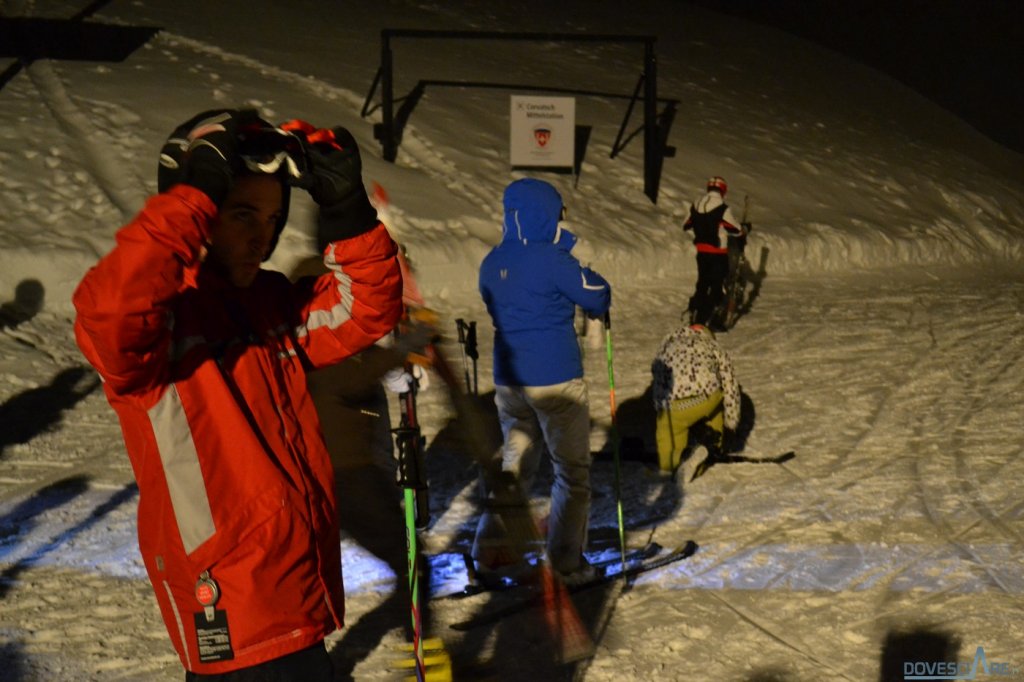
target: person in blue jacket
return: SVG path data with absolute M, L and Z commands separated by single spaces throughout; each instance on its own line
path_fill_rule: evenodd
M 581 356 L 574 324 L 576 305 L 590 316 L 601 317 L 610 309 L 611 287 L 603 277 L 581 264 L 570 252 L 577 238 L 559 225 L 563 212 L 563 200 L 552 184 L 527 177 L 513 182 L 504 191 L 503 241 L 489 252 L 480 267 L 479 289 L 494 326 L 493 365 L 496 404 L 504 438 L 502 469 L 515 475 L 528 492 L 545 447 L 552 458 L 554 476 L 546 546 L 550 565 L 568 581 L 594 574 L 582 553 L 586 544 L 591 495 L 590 477 L 589 406 Z M 485 512 L 478 527 L 473 554 L 482 572 L 498 569 L 504 560 L 501 537 L 503 532 L 496 516 Z

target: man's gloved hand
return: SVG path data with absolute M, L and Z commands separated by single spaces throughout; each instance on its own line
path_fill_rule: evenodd
M 749 234 L 752 230 L 752 223 L 750 222 L 741 222 L 741 227 L 744 231 L 745 234 Z
M 301 130 L 300 139 L 304 139 L 304 146 L 308 164 L 308 171 L 293 182 L 294 185 L 307 190 L 319 206 L 331 206 L 343 202 L 356 192 L 361 191 L 365 194 L 362 183 L 361 172 L 361 156 L 357 145 L 349 130 L 339 126 L 329 129 L 314 129 L 310 126 Z M 287 130 L 290 124 L 285 124 Z
M 218 112 L 209 112 L 210 115 L 197 121 L 187 135 L 189 144 L 184 157 L 182 182 L 203 191 L 216 205 L 220 206 L 233 185 L 235 175 L 241 164 L 237 151 L 239 128 L 247 123 L 258 120 L 256 110 L 225 110 Z
M 362 180 L 360 151 L 353 136 L 346 128 L 339 126 L 327 130 L 314 128 L 303 122 L 291 122 L 282 127 L 297 133 L 305 142 L 307 172 L 293 181 L 294 185 L 307 190 L 320 208 L 318 219 L 318 242 L 323 249 L 332 241 L 349 238 L 370 230 L 378 223 L 377 215 L 369 200 Z

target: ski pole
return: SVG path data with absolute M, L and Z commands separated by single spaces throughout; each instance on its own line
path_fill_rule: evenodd
M 424 440 L 416 414 L 416 394 L 418 389 L 416 380 L 412 377 L 410 390 L 400 395 L 404 410 L 399 428 L 394 430 L 399 446 L 399 482 L 402 487 L 414 491 L 415 529 L 425 529 L 429 524 L 430 519 L 429 504 L 429 495 L 424 458 Z
M 426 674 L 423 644 L 421 615 L 419 609 L 419 572 L 417 564 L 418 552 L 415 525 L 415 493 L 413 489 L 406 487 L 404 493 L 408 557 L 409 586 L 411 597 L 411 616 L 413 632 L 413 652 L 416 671 L 416 678 L 418 682 L 425 682 Z
M 426 682 L 426 667 L 424 655 L 420 587 L 419 553 L 417 529 L 426 527 L 429 520 L 429 510 L 422 457 L 422 439 L 416 414 L 416 381 L 410 373 L 410 385 L 407 391 L 400 395 L 403 411 L 399 428 L 395 429 L 398 453 L 398 483 L 403 489 L 406 530 L 410 599 L 410 612 L 413 637 L 413 651 L 417 682 Z
M 422 621 L 420 611 L 418 556 L 416 521 L 416 491 L 412 484 L 403 480 L 404 505 L 408 559 L 408 575 L 410 595 L 410 612 L 413 637 L 413 653 L 416 672 L 416 679 L 420 682 L 424 682 L 426 676 L 422 636 Z M 400 461 L 404 459 L 400 451 L 408 445 L 399 441 Z
M 475 321 L 471 321 L 468 325 L 466 340 L 466 349 L 467 355 L 471 358 L 473 367 L 473 386 L 472 391 L 474 395 L 479 395 L 478 384 L 478 374 L 477 361 L 479 357 L 479 353 L 477 343 L 477 329 Z
M 611 435 L 613 447 L 614 477 L 614 487 L 617 510 L 617 516 L 623 577 L 626 578 L 626 550 L 622 498 L 621 497 L 619 438 L 617 425 L 612 344 L 610 311 L 605 313 L 604 320 L 605 331 L 611 419 Z
M 466 333 L 468 326 L 464 319 L 458 318 L 456 321 L 458 336 L 458 342 L 461 349 L 465 383 L 467 392 L 473 392 L 473 387 L 470 381 L 470 377 L 468 368 L 467 351 L 466 347 L 467 341 L 467 337 Z

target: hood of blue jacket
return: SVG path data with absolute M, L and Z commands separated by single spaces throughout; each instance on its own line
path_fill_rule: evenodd
M 519 241 L 525 243 L 560 243 L 562 239 L 558 225 L 562 207 L 562 199 L 557 190 L 547 182 L 530 178 L 524 178 L 513 182 L 506 188 L 503 201 L 505 213 L 503 224 L 503 241 Z M 575 242 L 575 238 L 567 239 L 566 246 L 570 249 Z

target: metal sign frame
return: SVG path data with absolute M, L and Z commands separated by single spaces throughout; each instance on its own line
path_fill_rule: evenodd
M 386 161 L 395 162 L 400 139 L 396 127 L 394 85 L 394 59 L 391 46 L 393 39 L 500 40 L 556 42 L 593 42 L 642 44 L 644 49 L 642 76 L 636 87 L 643 87 L 644 177 L 644 192 L 655 204 L 663 157 L 671 155 L 671 149 L 666 146 L 659 132 L 657 105 L 657 60 L 655 54 L 655 37 L 647 35 L 592 34 L 477 31 L 452 31 L 417 29 L 382 29 L 381 34 L 381 62 L 363 108 L 363 116 L 367 114 L 369 102 L 379 83 L 381 90 L 382 121 L 375 129 L 375 136 L 382 144 L 382 156 Z

